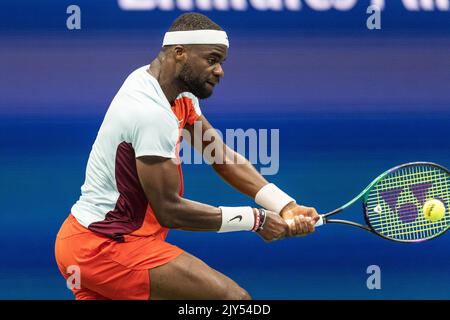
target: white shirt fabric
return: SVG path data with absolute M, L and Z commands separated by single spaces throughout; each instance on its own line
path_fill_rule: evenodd
M 81 195 L 79 199 L 73 206 L 71 211 L 74 216 L 83 226 L 88 227 L 94 223 L 105 220 L 106 214 L 117 208 L 117 202 L 122 191 L 119 191 L 116 180 L 120 164 L 118 152 L 123 147 L 129 151 L 134 151 L 134 158 L 142 156 L 159 156 L 167 158 L 177 158 L 176 149 L 179 138 L 180 128 L 180 122 L 162 90 L 157 80 L 147 72 L 148 66 L 143 66 L 130 74 L 112 101 L 106 114 L 90 153 L 87 165 L 85 182 L 81 188 Z M 190 93 L 183 93 L 178 97 L 189 100 L 192 104 L 191 108 L 197 119 L 201 114 L 198 99 Z M 124 175 L 132 178 L 136 189 L 136 172 L 128 172 Z M 129 162 L 126 166 L 128 171 L 133 171 L 133 164 Z M 128 212 L 121 212 L 122 215 L 128 215 Z M 127 180 L 121 183 L 126 184 Z

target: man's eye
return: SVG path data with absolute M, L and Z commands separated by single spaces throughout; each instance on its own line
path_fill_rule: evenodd
M 208 61 L 209 64 L 212 65 L 216 63 L 217 61 L 217 60 L 213 58 L 209 58 Z

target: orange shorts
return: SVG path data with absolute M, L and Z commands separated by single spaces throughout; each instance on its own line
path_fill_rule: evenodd
M 149 270 L 169 262 L 185 251 L 166 242 L 164 235 L 160 234 L 145 237 L 139 236 L 131 236 L 126 238 L 126 242 L 117 242 L 111 239 L 97 234 L 84 227 L 70 214 L 63 224 L 57 236 L 55 244 L 55 255 L 58 266 L 65 279 L 70 279 L 72 290 L 77 300 L 96 299 L 136 299 L 145 300 L 150 298 L 150 287 Z M 79 270 L 79 279 L 75 275 L 74 270 Z

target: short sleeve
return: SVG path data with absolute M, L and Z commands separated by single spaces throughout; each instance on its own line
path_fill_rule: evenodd
M 184 92 L 182 95 L 189 98 L 191 100 L 192 106 L 189 110 L 187 118 L 187 122 L 191 125 L 200 117 L 202 113 L 200 107 L 198 98 L 196 96 L 189 92 Z
M 169 158 L 176 158 L 176 146 L 178 139 L 178 128 L 176 120 L 165 111 L 161 110 L 160 112 L 153 112 L 150 114 L 143 114 L 136 119 L 132 134 L 132 143 L 135 153 L 136 158 L 143 156 L 157 156 Z

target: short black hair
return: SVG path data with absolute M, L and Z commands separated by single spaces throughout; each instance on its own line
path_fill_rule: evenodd
M 206 16 L 202 14 L 198 13 L 191 12 L 189 13 L 185 13 L 181 15 L 173 22 L 168 31 L 183 31 L 204 30 L 215 30 L 224 31 L 221 27 Z

